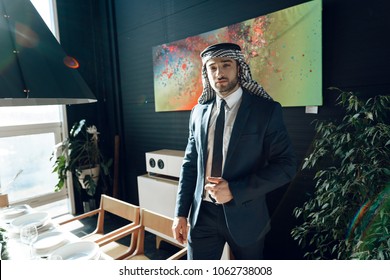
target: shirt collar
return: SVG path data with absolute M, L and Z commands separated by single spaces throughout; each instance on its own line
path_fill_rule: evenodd
M 240 86 L 237 90 L 225 98 L 223 99 L 226 101 L 226 105 L 228 109 L 230 109 L 238 103 L 241 98 L 243 93 L 243 91 L 241 87 Z M 222 99 L 221 99 L 218 95 L 216 99 L 217 103 L 217 108 L 219 109 L 221 102 Z

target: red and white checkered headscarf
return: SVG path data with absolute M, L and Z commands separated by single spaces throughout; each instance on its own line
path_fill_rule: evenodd
M 207 47 L 200 55 L 202 60 L 202 75 L 203 91 L 201 95 L 198 100 L 198 103 L 203 104 L 215 98 L 216 94 L 214 90 L 211 86 L 209 81 L 207 75 L 206 63 L 209 59 L 219 57 L 225 57 L 233 59 L 237 61 L 240 67 L 239 80 L 241 87 L 246 89 L 253 94 L 262 97 L 266 99 L 272 100 L 272 97 L 265 91 L 263 87 L 253 80 L 249 66 L 245 61 L 241 49 L 238 45 L 230 43 L 222 43 Z

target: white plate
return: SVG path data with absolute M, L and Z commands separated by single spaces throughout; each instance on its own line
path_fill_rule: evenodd
M 11 223 L 12 228 L 16 230 L 17 231 L 19 231 L 22 226 L 29 224 L 35 224 L 38 228 L 44 226 L 50 219 L 49 214 L 46 212 L 33 212 L 14 219 Z
M 11 219 L 16 218 L 23 215 L 28 213 L 30 209 L 27 205 L 20 205 L 16 206 L 12 206 L 3 210 L 1 213 L 5 220 L 6 219 Z
M 58 248 L 54 251 L 52 253 L 49 257 L 50 260 L 94 260 L 99 259 L 100 255 L 100 248 L 95 242 L 91 241 L 78 241 L 76 242 L 70 243 Z
M 33 245 L 34 251 L 38 254 L 46 254 L 60 247 L 66 243 L 68 242 L 68 241 L 63 233 L 56 231 L 52 231 L 54 232 L 47 232 L 40 235 L 39 236 L 37 240 Z
M 37 230 L 38 228 L 38 233 L 41 234 L 45 233 L 46 232 L 54 230 L 56 227 L 56 226 L 51 220 L 50 218 L 49 221 L 45 223 L 41 226 L 38 227 Z

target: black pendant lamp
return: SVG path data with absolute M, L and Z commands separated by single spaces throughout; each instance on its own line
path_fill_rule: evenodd
M 64 51 L 29 0 L 0 0 L 0 106 L 20 106 L 66 104 L 76 104 L 96 102 L 96 98 L 78 72 L 79 62 L 75 59 L 66 55 Z

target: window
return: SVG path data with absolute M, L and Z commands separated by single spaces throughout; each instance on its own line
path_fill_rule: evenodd
M 10 203 L 27 203 L 33 207 L 50 204 L 54 202 L 58 205 L 57 210 L 63 213 L 68 212 L 68 189 L 64 189 L 57 193 L 53 191 L 57 180 L 56 174 L 52 173 L 52 167 L 54 162 L 50 160 L 55 144 L 61 142 L 63 137 L 63 132 L 66 131 L 65 114 L 65 107 L 62 105 L 51 105 L 49 106 L 31 106 L 9 107 L 0 107 L 0 180 L 1 192 L 8 194 Z M 31 1 L 58 40 L 56 19 L 56 8 L 54 0 L 31 0 Z

